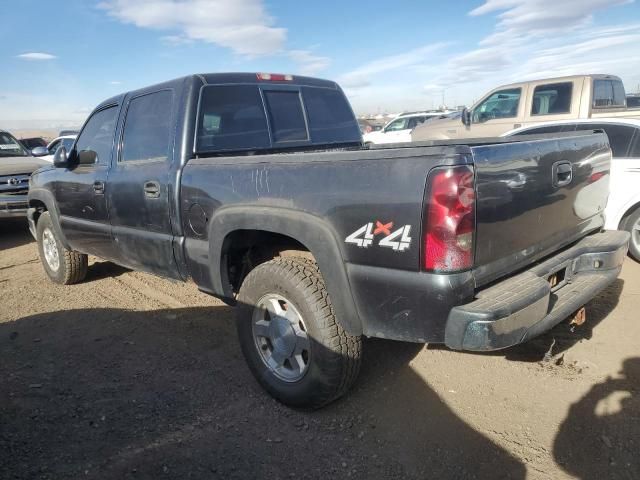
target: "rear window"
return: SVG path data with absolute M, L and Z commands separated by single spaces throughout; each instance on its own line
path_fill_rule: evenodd
M 625 94 L 623 85 L 620 80 L 594 80 L 593 95 L 593 107 L 596 108 L 623 107 L 626 105 L 625 100 Z
M 299 91 L 264 91 L 270 117 L 271 128 L 274 142 L 306 141 L 308 138 L 307 128 Z
M 258 85 L 234 85 L 224 86 L 212 85 L 203 87 L 200 101 L 196 147 L 196 151 L 203 152 L 264 149 L 285 146 L 289 143 L 296 144 L 309 144 L 355 143 L 361 141 L 360 130 L 349 105 L 341 91 L 322 87 L 302 87 L 294 89 L 279 88 L 274 86 L 263 86 L 262 96 Z M 265 106 L 268 113 L 268 123 L 265 111 Z
M 571 109 L 572 86 L 572 82 L 541 85 L 536 86 L 534 90 L 531 115 L 547 115 L 569 113 Z
M 267 148 L 271 146 L 262 100 L 258 88 L 252 85 L 236 85 L 232 86 L 212 86 L 203 88 L 200 108 L 198 134 L 196 146 L 197 151 L 238 150 L 245 150 Z

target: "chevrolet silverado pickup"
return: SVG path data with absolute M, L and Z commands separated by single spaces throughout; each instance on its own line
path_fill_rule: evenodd
M 58 148 L 51 166 L 32 175 L 28 216 L 45 272 L 54 283 L 69 284 L 84 280 L 88 253 L 132 269 L 195 283 L 199 289 L 237 306 L 237 331 L 245 359 L 258 382 L 277 399 L 291 406 L 319 408 L 345 393 L 359 372 L 363 336 L 415 342 L 441 342 L 453 349 L 481 351 L 508 347 L 530 339 L 571 315 L 617 277 L 628 248 L 628 232 L 603 232 L 611 153 L 605 133 L 577 132 L 539 139 L 518 137 L 462 143 L 432 143 L 364 147 L 355 116 L 340 87 L 334 82 L 299 76 L 272 74 L 206 74 L 193 75 L 116 96 L 100 104 L 86 121 L 70 152 Z

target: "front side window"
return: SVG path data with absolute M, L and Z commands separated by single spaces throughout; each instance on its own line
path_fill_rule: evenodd
M 268 108 L 270 119 L 272 134 L 274 142 L 304 141 L 308 140 L 307 128 L 302 106 L 300 95 L 297 91 L 265 91 L 264 93 Z
M 584 124 L 578 124 L 577 130 L 589 130 L 602 129 L 607 134 L 612 152 L 612 156 L 618 158 L 628 158 L 630 146 L 636 131 L 634 127 L 624 125 L 608 124 L 596 124 L 586 123 Z
M 71 151 L 75 139 L 71 138 L 64 138 L 66 139 L 62 139 L 62 146 L 64 146 L 67 152 Z
M 106 164 L 110 161 L 117 116 L 118 108 L 114 106 L 96 112 L 86 123 L 77 141 L 76 150 L 80 164 L 92 164 L 97 163 Z
M 540 85 L 536 86 L 534 90 L 531 115 L 546 115 L 570 113 L 571 109 L 572 86 L 573 82 L 565 82 L 563 83 Z
M 391 122 L 385 129 L 386 132 L 390 132 L 404 130 L 408 129 L 408 125 L 409 119 L 405 117 L 406 118 L 397 119 Z
M 0 157 L 30 156 L 29 154 L 16 138 L 6 132 L 0 132 Z
M 48 148 L 49 155 L 50 154 L 55 154 L 56 150 L 57 150 L 61 143 L 61 141 L 59 140 L 55 140 Z
M 169 152 L 171 133 L 171 115 L 173 92 L 166 90 L 134 98 L 130 101 L 124 127 L 122 153 L 121 160 L 125 162 L 130 161 L 166 161 L 169 156 Z
M 624 107 L 626 105 L 624 87 L 621 81 L 617 80 L 594 80 L 593 93 L 593 107 L 596 108 Z
M 489 120 L 505 118 L 512 118 L 517 116 L 521 92 L 521 88 L 514 88 L 497 91 L 492 94 L 473 110 L 473 123 L 483 123 Z

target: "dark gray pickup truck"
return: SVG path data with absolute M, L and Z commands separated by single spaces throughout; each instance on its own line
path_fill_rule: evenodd
M 189 76 L 114 97 L 102 103 L 87 120 L 71 152 L 58 149 L 53 167 L 36 172 L 31 179 L 29 219 L 46 273 L 55 282 L 66 284 L 82 281 L 87 270 L 87 254 L 169 278 L 195 282 L 200 289 L 239 307 L 237 325 L 244 356 L 257 379 L 274 397 L 291 406 L 319 407 L 344 394 L 359 371 L 362 336 L 417 342 L 442 342 L 456 350 L 487 350 L 504 348 L 527 340 L 567 318 L 618 276 L 628 245 L 628 233 L 602 230 L 609 183 L 610 149 L 604 133 L 579 132 L 551 138 L 516 138 L 458 143 L 401 144 L 375 148 L 363 148 L 357 122 L 341 89 L 333 82 L 298 76 L 266 74 L 210 74 Z

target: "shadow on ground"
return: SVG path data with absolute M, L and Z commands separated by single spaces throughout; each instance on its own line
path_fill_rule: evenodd
M 290 410 L 268 397 L 253 380 L 238 348 L 229 307 L 132 312 L 115 309 L 71 310 L 33 316 L 0 325 L 0 426 L 0 478 L 275 478 L 525 478 L 525 469 L 521 462 L 456 416 L 409 364 L 421 346 L 381 341 L 366 341 L 363 374 L 350 395 L 322 410 L 313 413 Z
M 604 382 L 594 385 L 583 398 L 571 406 L 567 417 L 560 427 L 554 443 L 553 453 L 558 464 L 569 473 L 583 480 L 616 479 L 640 479 L 640 418 L 637 413 L 640 409 L 640 356 L 624 360 L 621 372 L 617 378 L 607 378 Z
M 35 242 L 29 231 L 28 224 L 26 218 L 19 218 L 17 219 L 0 219 L 0 251 L 21 246 L 28 243 Z

